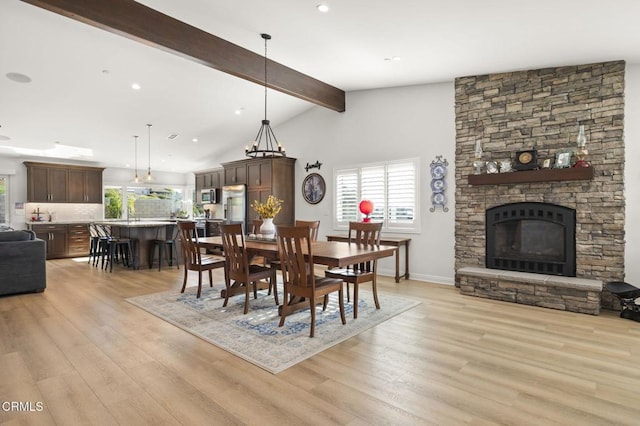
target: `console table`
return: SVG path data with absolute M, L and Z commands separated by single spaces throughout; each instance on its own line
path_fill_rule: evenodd
M 399 247 L 395 254 L 395 282 L 399 284 L 400 278 L 400 264 L 399 259 L 401 246 L 405 247 L 404 254 L 405 252 L 405 269 L 404 278 L 409 280 L 409 245 L 412 238 L 407 238 L 385 237 L 381 236 L 380 241 L 380 245 Z M 347 235 L 327 235 L 326 237 L 328 241 L 337 241 L 348 242 L 349 240 Z

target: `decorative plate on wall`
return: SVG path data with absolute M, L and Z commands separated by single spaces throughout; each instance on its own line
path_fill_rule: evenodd
M 445 192 L 446 186 L 445 178 L 447 170 L 448 161 L 440 156 L 436 156 L 436 160 L 432 161 L 430 166 L 432 179 L 430 185 L 432 192 L 431 198 L 432 206 L 430 209 L 431 213 L 435 211 L 437 207 L 441 207 L 445 213 L 447 212 Z
M 305 178 L 303 182 L 302 189 L 303 196 L 306 201 L 311 204 L 316 204 L 320 202 L 324 197 L 326 190 L 326 186 L 325 182 L 323 178 L 320 174 L 316 173 L 311 173 Z

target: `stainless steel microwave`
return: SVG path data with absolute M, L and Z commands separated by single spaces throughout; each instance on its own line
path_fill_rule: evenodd
M 201 190 L 201 203 L 215 204 L 219 203 L 220 199 L 219 194 L 219 189 L 215 188 L 216 189 L 207 189 Z

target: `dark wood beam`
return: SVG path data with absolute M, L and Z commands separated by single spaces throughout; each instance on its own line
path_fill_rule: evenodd
M 181 56 L 226 73 L 263 85 L 264 81 L 264 57 L 148 7 L 132 0 L 21 0 L 28 3 L 73 19 Z M 267 60 L 268 79 L 267 87 L 339 112 L 345 111 L 345 95 L 344 91 L 271 60 Z

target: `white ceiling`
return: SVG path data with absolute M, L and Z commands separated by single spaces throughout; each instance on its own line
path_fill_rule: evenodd
M 241 0 L 143 0 L 146 5 L 262 55 L 265 47 L 260 32 L 271 34 L 267 57 L 346 91 L 450 81 L 461 76 L 623 59 L 632 64 L 640 64 L 640 0 L 527 1 L 499 0 L 398 0 L 392 1 L 326 0 L 331 9 L 324 15 L 315 9 L 320 0 Z M 147 123 L 151 124 L 151 169 L 184 172 L 215 166 L 221 154 L 234 149 L 242 159 L 244 146 L 255 137 L 264 114 L 264 88 L 184 59 L 16 0 L 0 0 L 0 155 L 26 157 L 13 148 L 34 149 L 36 158 L 58 146 L 89 148 L 94 156 L 77 158 L 107 167 L 134 167 L 134 135 L 138 135 L 138 168 L 146 170 L 148 142 Z M 269 89 L 268 96 L 268 117 L 277 131 L 277 125 L 314 106 L 309 103 Z M 29 75 L 31 83 L 16 83 L 5 76 L 11 72 Z M 134 81 L 143 86 L 138 92 L 129 88 Z M 180 135 L 172 141 L 166 137 L 173 133 Z M 396 56 L 402 59 L 397 61 L 384 60 Z

